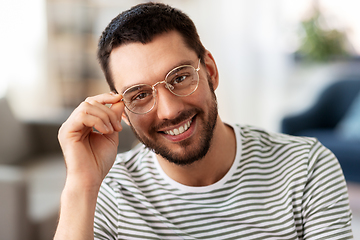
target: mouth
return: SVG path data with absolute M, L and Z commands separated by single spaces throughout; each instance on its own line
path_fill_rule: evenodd
M 172 136 L 176 136 L 181 134 L 185 132 L 190 128 L 192 121 L 192 119 L 190 119 L 190 120 L 186 122 L 180 126 L 176 128 L 169 130 L 164 131 L 164 133 Z
M 187 111 L 180 114 L 176 119 L 170 120 L 165 121 L 154 128 L 155 131 L 166 139 L 171 142 L 181 142 L 192 137 L 196 131 L 197 127 L 197 118 L 199 114 L 201 111 L 194 109 L 196 110 Z

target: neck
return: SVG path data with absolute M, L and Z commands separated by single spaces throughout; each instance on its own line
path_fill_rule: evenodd
M 157 154 L 157 158 L 161 167 L 168 176 L 179 183 L 189 186 L 205 186 L 213 184 L 223 178 L 232 166 L 236 153 L 236 141 L 233 129 L 222 122 L 219 116 L 214 130 L 214 133 L 210 149 L 204 158 L 189 165 L 182 166 L 170 162 Z

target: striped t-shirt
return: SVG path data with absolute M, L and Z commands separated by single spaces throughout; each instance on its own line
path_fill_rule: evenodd
M 174 181 L 163 172 L 154 153 L 141 144 L 129 152 L 118 155 L 113 167 L 103 182 L 98 198 L 94 224 L 95 239 L 352 239 L 351 216 L 346 185 L 340 165 L 334 155 L 314 138 L 295 137 L 281 134 L 269 133 L 255 127 L 232 125 L 236 135 L 237 147 L 236 158 L 228 173 L 219 181 L 212 185 L 203 187 L 194 187 L 186 186 Z

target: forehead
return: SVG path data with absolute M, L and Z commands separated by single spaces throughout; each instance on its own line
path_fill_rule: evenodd
M 179 33 L 174 31 L 172 32 L 163 34 L 155 37 L 150 43 L 144 44 L 136 42 L 123 45 L 113 49 L 110 55 L 109 65 L 116 89 L 120 93 L 128 87 L 134 85 L 143 83 L 152 84 L 163 79 L 170 70 L 184 63 L 192 64 L 198 61 L 196 53 L 186 45 L 183 39 Z

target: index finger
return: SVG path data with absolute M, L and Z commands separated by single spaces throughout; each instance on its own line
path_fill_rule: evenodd
M 108 93 L 105 93 L 90 97 L 86 98 L 85 102 L 91 103 L 95 101 L 99 103 L 104 105 L 107 104 L 114 104 L 119 102 L 122 100 L 122 96 L 121 94 L 117 94 L 112 92 Z
M 119 99 L 121 100 L 115 103 L 111 104 L 112 105 L 108 107 L 117 114 L 120 118 L 121 120 L 121 116 L 124 111 L 125 105 L 123 101 L 120 101 L 123 99 Z

